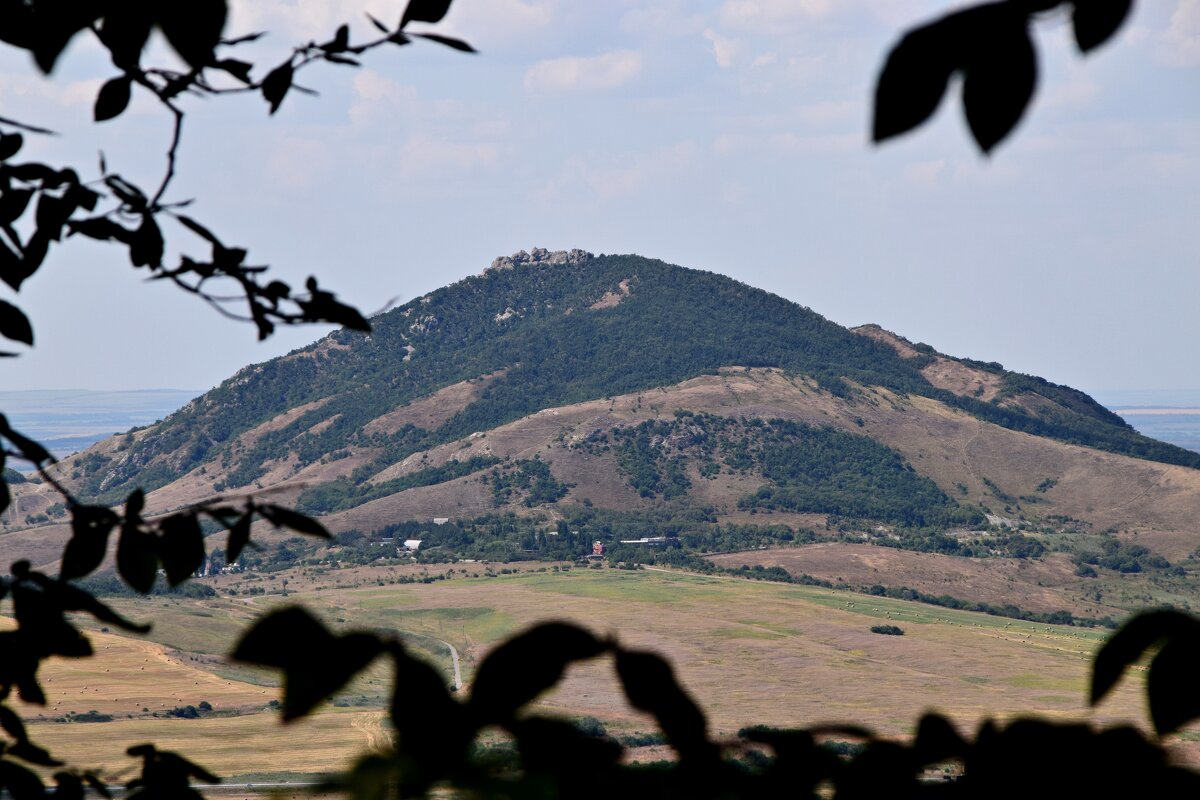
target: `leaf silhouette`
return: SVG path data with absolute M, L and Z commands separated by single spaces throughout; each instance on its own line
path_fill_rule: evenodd
M 309 535 L 327 539 L 333 538 L 328 530 L 320 523 L 312 518 L 282 506 L 271 504 L 257 505 L 257 512 L 277 527 L 285 527 Z
M 281 668 L 284 672 L 284 703 L 283 720 L 287 722 L 300 718 L 339 689 L 384 651 L 385 647 L 378 637 L 365 633 L 352 633 L 342 636 L 334 636 L 318 621 L 301 608 L 292 607 L 274 613 L 263 619 L 244 635 L 230 657 L 244 662 Z
M 877 143 L 911 130 L 925 121 L 936 111 L 946 91 L 951 75 L 961 66 L 958 49 L 963 33 L 963 15 L 970 12 L 959 12 L 908 32 L 888 54 L 876 84 L 872 139 Z
M 137 70 L 142 52 L 154 25 L 154 18 L 142 7 L 129 3 L 107 8 L 101 25 L 97 28 L 98 39 L 109 50 L 114 65 L 123 70 Z
M 332 637 L 322 624 L 308 612 L 301 608 L 293 606 L 269 614 L 259 619 L 253 627 L 244 634 L 230 657 L 248 663 L 287 669 L 296 657 L 294 652 L 300 644 L 307 647 L 326 646 Z
M 191 0 L 186 3 L 171 3 L 161 4 L 156 8 L 159 26 L 173 49 L 194 69 L 199 69 L 214 63 L 214 48 L 220 43 L 228 12 L 226 0 Z
M 116 514 L 107 508 L 95 506 L 73 506 L 72 511 L 72 538 L 68 541 L 63 554 L 60 575 L 65 580 L 81 577 L 89 574 L 99 567 L 104 558 L 110 533 L 120 520 Z
M 1107 41 L 1121 26 L 1127 18 L 1132 8 L 1132 0 L 1077 0 L 1073 3 L 1072 22 L 1074 37 L 1080 51 L 1086 53 Z
M 470 706 L 480 719 L 489 722 L 503 722 L 512 718 L 517 710 L 557 683 L 571 662 L 592 658 L 606 651 L 610 646 L 582 628 L 566 623 L 552 622 L 538 625 L 506 641 L 490 653 L 479 666 L 473 686 Z
M 926 714 L 919 720 L 914 747 L 919 760 L 923 765 L 963 757 L 968 749 L 968 744 L 945 717 L 935 714 Z
M 453 0 L 410 0 L 401 19 L 400 28 L 402 29 L 411 21 L 437 23 L 446 15 Z
M 616 667 L 630 705 L 654 715 L 663 732 L 683 759 L 712 759 L 716 748 L 707 740 L 705 715 L 679 685 L 669 664 L 656 653 L 617 650 Z
M 99 90 L 94 107 L 94 120 L 98 122 L 109 120 L 115 118 L 125 111 L 130 101 L 132 80 L 129 76 L 121 76 L 107 81 Z
M 33 345 L 33 332 L 30 322 L 23 312 L 15 306 L 0 299 L 0 335 L 13 340 L 29 345 Z
M 10 761 L 0 761 L 0 783 L 15 800 L 45 800 L 45 789 L 39 777 L 33 772 Z
M 164 241 L 160 230 L 153 216 L 148 213 L 143 215 L 142 222 L 130 241 L 129 254 L 132 265 L 136 267 L 146 266 L 157 267 L 161 266 L 164 248 Z
M 158 544 L 159 554 L 167 579 L 171 586 L 177 586 L 193 575 L 202 565 L 206 555 L 202 530 L 194 513 L 180 513 L 165 518 L 160 522 L 161 539 Z
M 1133 617 L 1106 641 L 1094 659 L 1090 697 L 1090 703 L 1095 706 L 1111 691 L 1129 666 L 1138 661 L 1146 651 L 1162 642 L 1177 639 L 1200 639 L 1200 621 L 1181 612 L 1170 610 L 1156 610 L 1141 613 Z
M 249 541 L 251 528 L 252 514 L 246 513 L 238 518 L 234 525 L 230 527 L 226 550 L 227 554 L 226 558 L 229 564 L 235 564 Z
M 155 537 L 133 526 L 126 524 L 122 531 L 118 543 L 116 557 L 117 570 L 122 578 L 130 587 L 143 594 L 149 593 L 154 586 L 158 565 L 157 544 Z
M 963 85 L 963 106 L 970 131 L 983 153 L 988 153 L 1011 132 L 1021 118 L 1034 92 L 1037 82 L 1037 60 L 1033 45 L 1023 20 L 1010 20 L 1002 32 L 993 33 L 993 39 L 988 46 L 975 53 L 967 67 Z
M 23 136 L 19 133 L 0 133 L 0 161 L 6 160 L 17 154 L 23 145 Z
M 1147 687 L 1150 715 L 1156 732 L 1161 736 L 1173 733 L 1200 716 L 1200 692 L 1196 692 L 1196 678 L 1200 673 L 1200 632 L 1194 631 L 1190 634 L 1173 636 L 1161 649 L 1150 663 Z
M 115 239 L 127 244 L 133 241 L 134 231 L 125 228 L 107 217 L 97 217 L 79 220 L 72 220 L 67 223 L 67 228 L 70 234 L 77 233 L 101 241 Z
M 269 104 L 271 115 L 277 111 L 292 85 L 294 70 L 292 63 L 288 61 L 272 70 L 264 79 L 261 85 L 262 94 Z
M 24 190 L 9 188 L 0 193 L 0 222 L 11 223 L 21 216 L 26 209 L 34 193 L 32 190 Z M 0 263 L 19 259 L 6 244 L 3 249 L 5 254 L 0 255 Z M 3 138 L 0 138 L 0 144 L 3 144 Z
M 463 52 L 474 53 L 478 52 L 471 45 L 464 41 L 456 38 L 429 33 L 410 33 L 409 35 L 426 39 Z

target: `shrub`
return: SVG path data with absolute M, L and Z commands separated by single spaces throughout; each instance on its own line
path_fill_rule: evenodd
M 904 635 L 904 630 L 898 626 L 892 625 L 877 625 L 870 628 L 871 632 L 878 634 L 897 636 Z

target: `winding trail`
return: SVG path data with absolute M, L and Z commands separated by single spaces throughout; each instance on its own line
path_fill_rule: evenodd
M 454 688 L 457 693 L 462 690 L 462 683 L 460 667 L 460 661 L 458 652 L 454 646 L 443 640 L 436 640 L 448 648 L 452 660 Z

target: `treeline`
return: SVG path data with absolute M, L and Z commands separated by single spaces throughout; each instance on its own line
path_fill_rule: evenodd
M 929 605 L 1045 624 L 1084 627 L 1101 627 L 1114 628 L 1118 625 L 1110 616 L 1100 619 L 1077 616 L 1066 610 L 1039 612 L 1024 609 L 1014 604 L 993 604 L 956 598 L 949 595 L 935 595 L 902 586 L 897 587 L 878 584 L 867 586 L 855 586 L 844 583 L 835 583 L 808 575 L 794 575 L 779 566 L 768 567 L 743 565 L 737 568 L 715 568 L 711 570 L 756 579 L 840 589 L 881 597 L 918 602 Z
M 549 465 L 536 456 L 532 459 L 518 460 L 491 471 L 487 479 L 492 491 L 493 506 L 498 507 L 519 499 L 522 505 L 529 507 L 553 503 L 565 496 L 572 485 L 557 481 L 551 473 Z
M 1102 541 L 1098 551 L 1089 550 L 1076 554 L 1073 560 L 1077 567 L 1077 574 L 1084 577 L 1096 577 L 1097 574 L 1093 568 L 1097 566 L 1127 574 L 1156 570 L 1170 570 L 1179 575 L 1186 575 L 1186 571 L 1182 567 L 1174 566 L 1165 557 L 1153 553 L 1146 547 L 1122 541 L 1115 538 L 1109 538 Z
M 98 597 L 138 597 L 143 596 L 130 588 L 112 571 L 94 573 L 87 577 L 71 582 L 76 586 Z M 149 594 L 157 596 L 164 595 L 194 599 L 201 599 L 215 596 L 217 592 L 211 587 L 191 580 L 175 587 L 169 585 L 161 574 L 156 580 Z

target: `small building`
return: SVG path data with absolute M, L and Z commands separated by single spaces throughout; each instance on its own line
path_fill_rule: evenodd
M 410 539 L 404 540 L 404 548 L 409 551 L 417 551 L 422 543 L 422 540 Z
M 658 537 L 643 537 L 639 539 L 624 540 L 620 540 L 621 544 L 641 545 L 652 546 L 661 546 L 667 544 L 672 541 L 671 537 L 660 536 Z
M 449 518 L 433 518 L 432 520 L 433 524 L 440 526 L 446 524 L 449 520 Z
M 593 545 L 592 555 L 599 556 L 603 556 L 606 550 L 605 546 L 602 541 L 596 540 Z

